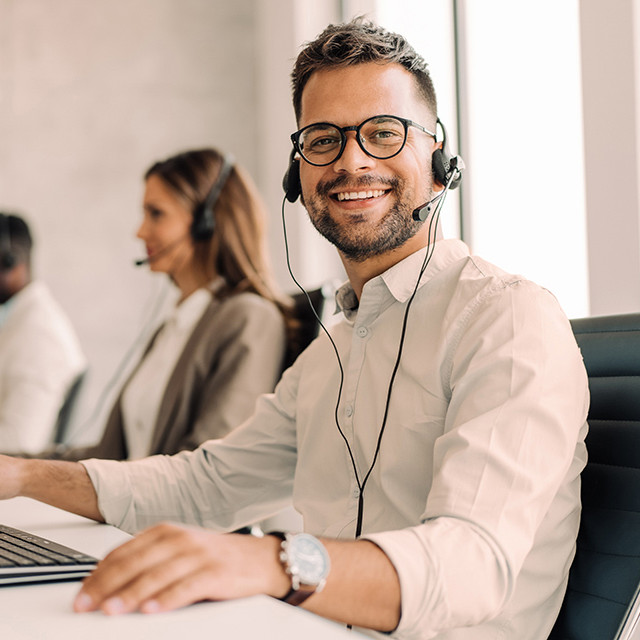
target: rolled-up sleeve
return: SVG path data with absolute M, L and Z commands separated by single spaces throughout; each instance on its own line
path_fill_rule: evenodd
M 297 370 L 293 368 L 286 373 L 274 394 L 267 394 L 259 398 L 253 416 L 225 438 L 205 442 L 198 449 L 170 456 L 159 455 L 133 461 L 85 460 L 81 462 L 86 469 L 97 493 L 99 510 L 106 522 L 132 534 L 160 521 L 175 521 L 203 526 L 221 531 L 232 530 L 274 514 L 288 504 L 291 499 L 296 458 L 296 443 L 294 407 Z

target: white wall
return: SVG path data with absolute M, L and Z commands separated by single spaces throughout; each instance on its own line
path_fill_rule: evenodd
M 291 101 L 290 75 L 293 63 L 303 43 L 312 39 L 328 24 L 339 20 L 339 3 L 332 0 L 256 0 L 256 46 L 257 96 L 258 104 L 256 120 L 259 133 L 259 149 L 257 159 L 257 180 L 271 212 L 273 223 L 270 229 L 270 243 L 274 270 L 285 291 L 295 291 L 296 287 L 288 272 L 285 259 L 281 211 L 283 199 L 282 180 L 287 168 L 291 145 L 290 136 L 297 128 Z M 344 278 L 344 273 L 335 251 L 313 228 L 299 201 L 293 204 L 286 202 L 285 217 L 291 266 L 296 279 L 308 289 L 327 281 Z
M 616 0 L 615 4 L 599 0 L 583 0 L 580 4 L 580 19 L 582 50 L 582 72 L 585 139 L 585 160 L 591 312 L 595 315 L 640 311 L 640 253 L 639 186 L 640 158 L 639 154 L 640 118 L 640 66 L 638 56 L 640 7 L 637 0 Z
M 256 80 L 253 0 L 214 3 L 209 0 L 55 0 L 0 0 L 0 207 L 22 210 L 32 225 L 37 241 L 35 264 L 37 275 L 46 281 L 71 316 L 92 366 L 85 399 L 92 405 L 138 331 L 161 282 L 131 264 L 144 248 L 133 236 L 139 221 L 143 171 L 156 159 L 190 147 L 215 145 L 232 152 L 254 174 L 256 169 Z

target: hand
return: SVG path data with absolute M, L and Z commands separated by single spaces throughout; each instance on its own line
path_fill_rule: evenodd
M 108 555 L 85 581 L 74 602 L 75 611 L 82 612 L 100 609 L 109 615 L 137 611 L 148 613 L 166 611 L 204 600 L 224 600 L 259 594 L 283 596 L 291 585 L 278 559 L 279 541 L 270 535 L 260 538 L 238 534 L 219 534 L 205 530 L 163 523 L 146 530 Z

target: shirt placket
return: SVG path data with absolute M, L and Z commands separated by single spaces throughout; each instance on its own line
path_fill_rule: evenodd
M 351 448 L 357 468 L 359 481 L 362 482 L 370 464 L 366 451 L 362 451 L 358 438 L 356 426 L 359 422 L 364 428 L 369 421 L 360 419 L 356 412 L 359 388 L 367 353 L 367 346 L 372 335 L 372 325 L 379 314 L 381 302 L 381 293 L 378 289 L 383 286 L 381 282 L 375 283 L 369 282 L 366 293 L 362 297 L 354 322 L 351 338 L 351 347 L 349 360 L 345 369 L 345 381 L 339 413 L 342 428 Z M 357 511 L 357 503 L 360 492 L 356 478 L 352 475 L 350 500 L 350 507 Z

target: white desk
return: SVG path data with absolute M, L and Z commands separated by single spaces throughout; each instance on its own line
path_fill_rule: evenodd
M 150 615 L 134 614 L 111 617 L 99 613 L 77 614 L 72 612 L 71 604 L 79 586 L 78 582 L 0 587 L 0 638 L 10 640 L 72 640 L 79 638 L 86 640 L 129 640 L 160 640 L 180 638 L 196 639 L 202 637 L 226 640 L 286 640 L 296 638 L 307 640 L 356 640 L 365 636 L 305 611 L 264 596 L 225 602 L 199 604 L 170 613 Z M 118 529 L 79 517 L 25 498 L 0 502 L 0 523 L 30 531 L 99 558 L 129 537 Z

